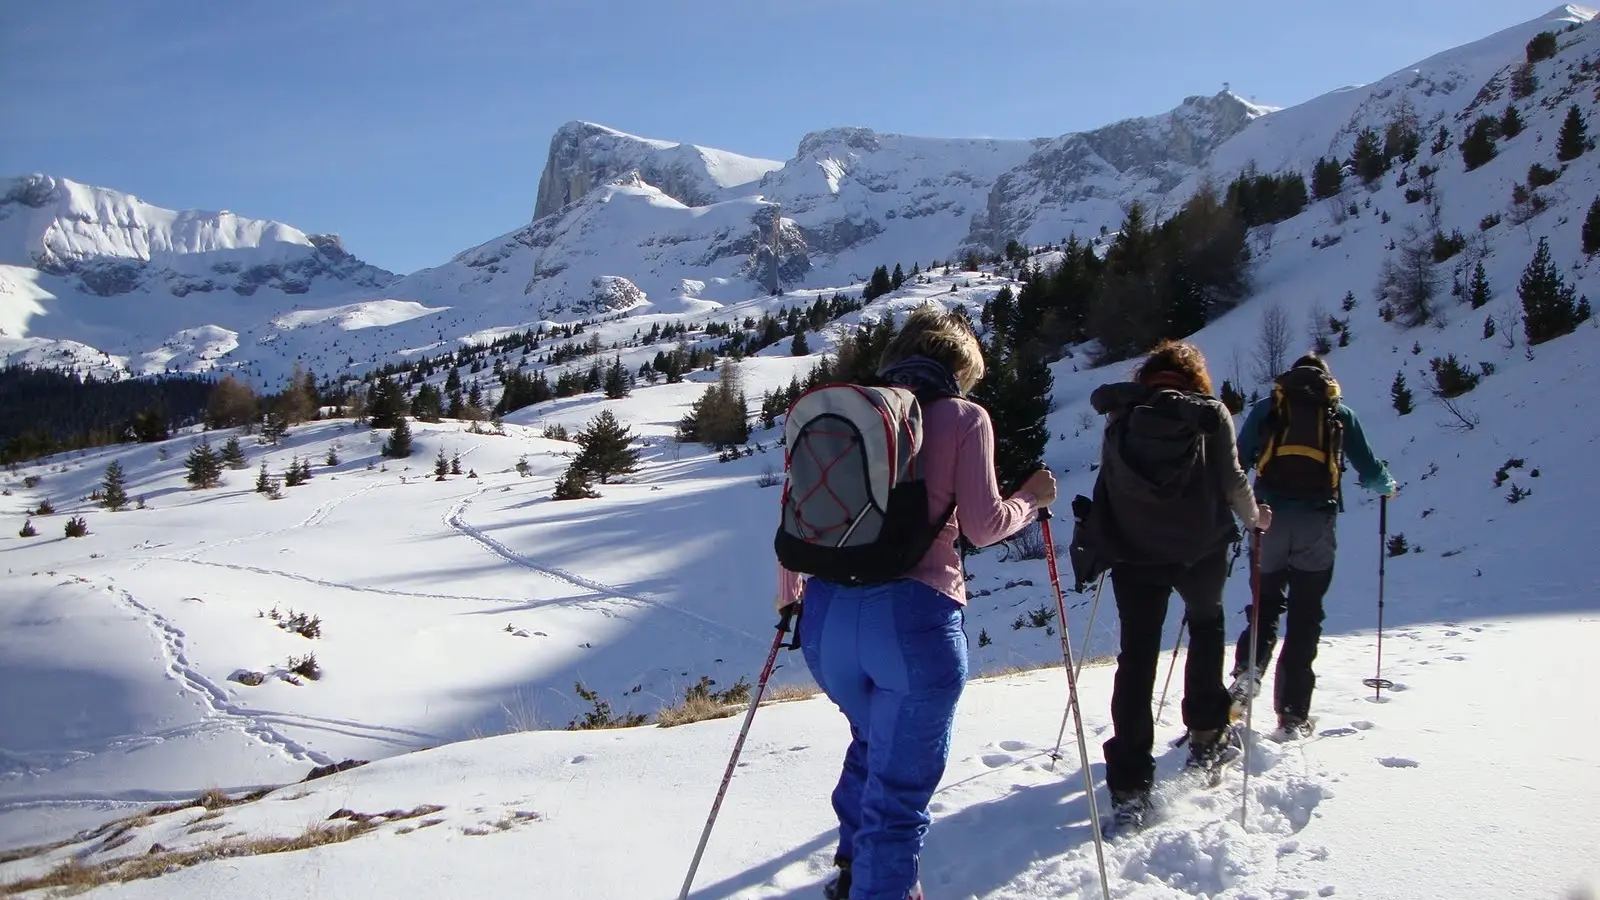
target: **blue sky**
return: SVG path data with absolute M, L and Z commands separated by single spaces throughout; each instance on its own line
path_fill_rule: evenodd
M 565 121 L 585 119 L 646 136 L 693 142 L 756 156 L 787 160 L 806 131 L 841 125 L 936 136 L 1039 137 L 1166 111 L 1188 95 L 1216 93 L 1226 80 L 1240 94 L 1274 105 L 1291 105 L 1345 84 L 1371 81 L 1434 53 L 1543 14 L 1556 5 L 1546 0 L 1349 0 L 1335 5 L 1147 0 L 1136 4 L 1050 0 L 742 0 L 449 0 L 295 0 L 255 4 L 199 0 L 65 0 L 0 5 L 0 175 L 41 171 L 129 192 L 170 208 L 222 209 L 342 236 L 348 249 L 370 262 L 404 273 L 432 265 L 528 221 L 551 133 Z

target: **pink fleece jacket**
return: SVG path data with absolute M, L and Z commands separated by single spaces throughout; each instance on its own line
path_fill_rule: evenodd
M 1023 491 L 1003 500 L 994 475 L 994 434 L 989 415 L 980 405 L 956 397 L 923 406 L 924 441 L 920 458 L 928 490 L 930 520 L 942 514 L 954 499 L 956 511 L 923 559 L 907 575 L 961 604 L 966 604 L 965 580 L 955 542 L 958 528 L 976 546 L 990 545 L 1015 533 L 1027 523 L 1037 508 L 1034 498 Z M 803 575 L 785 569 L 779 564 L 778 605 L 782 607 L 800 598 Z

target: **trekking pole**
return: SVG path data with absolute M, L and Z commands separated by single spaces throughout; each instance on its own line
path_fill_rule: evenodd
M 1099 580 L 1092 605 L 1084 640 L 1082 645 L 1085 649 L 1086 655 L 1088 642 L 1092 633 L 1092 628 L 1106 577 L 1103 571 Z M 1058 738 L 1050 757 L 1051 761 L 1047 766 L 1047 770 L 1053 771 L 1055 761 L 1061 759 L 1061 747 L 1070 714 L 1070 709 L 1064 709 L 1062 719 L 1058 733 Z M 1084 660 L 1078 660 L 1076 668 L 1075 676 L 1080 675 Z
M 679 896 L 679 900 L 686 900 L 717 816 L 733 776 L 739 756 L 775 665 L 778 652 L 783 644 L 785 634 L 789 631 L 798 604 L 791 604 L 782 610 L 780 622 L 776 626 L 777 632 L 761 673 L 752 699 L 716 796 Z M 790 650 L 799 646 L 799 636 L 797 628 L 794 641 L 790 646 Z
M 1183 640 L 1183 635 L 1187 622 L 1186 616 L 1180 621 L 1180 627 L 1163 689 L 1157 711 L 1156 718 L 1157 723 L 1161 723 L 1161 717 L 1178 656 Z
M 1387 551 L 1386 521 L 1387 517 L 1387 495 L 1380 496 L 1380 559 L 1378 589 L 1377 667 L 1374 678 L 1363 679 L 1363 684 L 1375 690 L 1375 701 L 1380 700 L 1382 688 L 1393 688 L 1393 682 L 1381 677 L 1385 570 Z
M 1068 682 L 1068 708 L 1074 720 L 1080 760 L 1091 817 L 1091 826 L 1099 870 L 1103 899 L 1110 900 L 1109 884 L 1106 867 L 1094 779 L 1092 774 L 1078 699 L 1077 678 L 1066 619 L 1065 601 L 1061 587 L 1050 523 L 1050 510 L 1046 507 L 1039 509 L 1039 518 L 1047 550 L 1046 556 L 1050 578 L 1058 606 L 1062 649 Z
M 1248 787 L 1250 772 L 1250 751 L 1253 722 L 1253 706 L 1258 687 L 1260 668 L 1257 663 L 1260 626 L 1260 561 L 1261 531 L 1257 529 L 1251 532 L 1250 565 L 1252 600 L 1251 612 L 1250 671 L 1249 690 L 1245 718 L 1245 733 L 1242 738 L 1243 768 L 1243 779 L 1241 817 L 1241 828 L 1246 824 L 1248 808 Z

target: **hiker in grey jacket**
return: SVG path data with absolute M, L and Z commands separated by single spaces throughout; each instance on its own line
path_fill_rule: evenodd
M 1215 397 L 1202 353 L 1190 343 L 1165 342 L 1155 348 L 1139 368 L 1133 382 L 1102 385 L 1090 397 L 1094 409 L 1107 415 L 1100 474 L 1089 515 L 1088 534 L 1100 558 L 1108 562 L 1122 630 L 1112 703 L 1114 734 L 1104 745 L 1107 782 L 1114 808 L 1110 830 L 1141 827 L 1154 775 L 1152 698 L 1169 598 L 1175 589 L 1183 600 L 1191 636 L 1181 713 L 1189 732 L 1189 766 L 1210 767 L 1224 748 L 1230 701 L 1223 679 L 1225 640 L 1222 596 L 1227 574 L 1228 547 L 1241 537 L 1234 515 L 1249 529 L 1267 529 L 1273 512 L 1258 504 L 1237 457 L 1232 417 Z

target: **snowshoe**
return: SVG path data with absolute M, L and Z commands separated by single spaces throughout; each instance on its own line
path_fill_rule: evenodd
M 1102 827 L 1102 836 L 1108 839 L 1114 839 L 1118 836 L 1142 830 L 1150 807 L 1150 796 L 1148 792 L 1112 792 L 1112 811 Z
M 1279 743 L 1310 737 L 1314 732 L 1316 721 L 1315 717 L 1300 717 L 1288 715 L 1280 715 L 1274 738 Z
M 840 871 L 824 885 L 823 894 L 825 900 L 848 900 L 851 888 L 851 865 L 849 860 L 836 859 L 835 863 Z
M 1260 685 L 1265 672 L 1259 669 L 1253 674 L 1244 670 L 1238 670 L 1233 673 L 1233 681 L 1227 690 L 1231 699 L 1230 721 L 1238 721 L 1244 717 L 1245 706 L 1260 693 Z
M 1185 770 L 1202 776 L 1208 787 L 1214 787 L 1221 782 L 1224 769 L 1242 756 L 1242 736 L 1240 727 L 1231 724 L 1224 728 L 1204 730 L 1191 730 L 1188 735 L 1189 755 L 1184 765 Z

